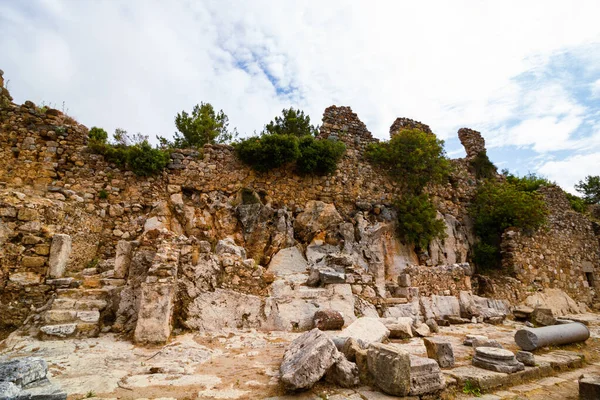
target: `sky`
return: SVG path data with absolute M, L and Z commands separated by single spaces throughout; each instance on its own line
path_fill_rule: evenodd
M 573 193 L 573 185 L 588 175 L 600 175 L 600 1 L 444 1 L 364 1 L 170 0 L 0 0 L 0 67 L 16 102 L 32 101 L 62 109 L 88 127 L 99 126 L 112 133 L 116 127 L 151 136 L 173 136 L 175 115 L 205 101 L 228 114 L 231 126 L 245 136 L 258 132 L 284 108 L 301 108 L 319 125 L 326 106 L 351 106 L 375 137 L 386 140 L 395 117 L 406 117 L 427 123 L 445 143 L 450 158 L 465 156 L 456 131 L 463 126 L 480 131 L 487 142 L 488 154 L 497 167 L 522 175 L 531 172 L 545 176 Z

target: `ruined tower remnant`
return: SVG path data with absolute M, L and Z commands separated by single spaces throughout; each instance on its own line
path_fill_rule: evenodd
M 458 130 L 458 135 L 461 142 L 467 154 L 467 158 L 470 159 L 476 157 L 480 153 L 486 150 L 485 147 L 485 141 L 480 132 L 467 128 L 462 128 Z
M 407 129 L 417 129 L 422 131 L 426 133 L 433 133 L 429 126 L 419 121 L 416 121 L 408 118 L 400 117 L 393 122 L 390 128 L 390 138 L 397 134 L 402 130 Z

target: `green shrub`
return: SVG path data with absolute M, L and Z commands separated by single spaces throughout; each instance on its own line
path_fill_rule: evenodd
M 431 240 L 435 238 L 442 239 L 446 237 L 445 224 L 443 220 L 436 218 L 437 212 L 434 206 L 426 194 L 412 195 L 414 194 L 407 194 L 395 202 L 395 207 L 398 213 L 398 231 L 403 240 L 416 246 L 422 249 L 426 248 Z
M 480 242 L 475 244 L 473 254 L 473 260 L 475 264 L 485 270 L 485 269 L 498 268 L 501 264 L 501 260 L 500 243 L 489 244 L 489 243 Z
M 170 158 L 168 152 L 158 149 L 152 147 L 147 141 L 144 141 L 128 147 L 127 152 L 127 165 L 137 176 L 146 176 L 153 175 L 162 171 L 168 163 Z
M 160 141 L 165 143 L 170 147 L 182 148 L 195 147 L 201 147 L 208 143 L 225 143 L 231 141 L 237 134 L 235 128 L 231 133 L 228 129 L 229 121 L 228 116 L 222 111 L 216 112 L 210 103 L 201 102 L 199 105 L 195 105 L 190 116 L 185 110 L 175 116 L 175 124 L 179 132 L 175 133 L 173 142 L 159 137 Z
M 276 168 L 295 161 L 300 156 L 300 152 L 298 140 L 295 136 L 274 134 L 247 138 L 235 144 L 237 156 L 245 163 L 249 165 L 255 170 L 263 172 Z
M 533 192 L 537 190 L 542 186 L 550 186 L 555 185 L 555 183 L 542 176 L 538 176 L 537 174 L 533 173 L 529 173 L 522 177 L 520 177 L 511 173 L 506 170 L 502 171 L 506 178 L 507 182 L 515 186 L 520 190 L 528 192 Z
M 565 192 L 567 198 L 573 210 L 580 213 L 584 213 L 585 212 L 587 208 L 585 200 L 575 195 L 573 195 L 567 192 Z
M 106 143 L 108 139 L 108 135 L 106 131 L 104 129 L 96 127 L 92 127 L 89 131 L 88 136 L 91 141 L 95 141 L 101 143 Z
M 274 120 L 267 124 L 263 130 L 263 134 L 267 134 L 292 135 L 300 138 L 306 136 L 316 136 L 318 133 L 318 128 L 310 124 L 310 117 L 301 110 L 296 110 L 293 108 L 282 110 L 282 117 L 276 116 Z
M 540 194 L 523 190 L 520 186 L 509 182 L 497 183 L 489 181 L 479 187 L 474 200 L 471 205 L 470 213 L 474 220 L 475 231 L 482 243 L 474 256 L 480 262 L 479 267 L 485 268 L 500 268 L 499 257 L 495 257 L 494 253 L 489 246 L 495 247 L 498 255 L 501 236 L 505 229 L 512 227 L 518 228 L 527 233 L 532 233 L 545 223 L 548 212 L 545 204 Z
M 585 179 L 580 181 L 575 185 L 575 189 L 579 192 L 582 193 L 584 201 L 589 204 L 600 204 L 600 175 L 593 176 L 589 175 Z
M 497 169 L 495 165 L 491 161 L 488 157 L 486 152 L 487 151 L 483 150 L 476 155 L 471 161 L 470 159 L 470 164 L 474 171 L 475 175 L 477 179 L 487 179 L 492 178 L 497 174 Z
M 396 135 L 388 142 L 375 143 L 368 146 L 366 153 L 367 159 L 388 169 L 391 174 L 405 190 L 418 195 L 428 183 L 441 183 L 448 177 L 450 170 L 450 164 L 446 158 L 443 146 L 444 142 L 433 135 L 417 129 L 407 129 Z
M 99 196 L 100 199 L 107 199 L 108 197 L 108 193 L 105 189 L 101 189 L 98 196 Z
M 346 148 L 344 142 L 329 140 L 317 140 L 310 136 L 305 136 L 300 139 L 299 144 L 300 156 L 296 162 L 297 170 L 303 174 L 328 174 L 334 172 L 339 161 L 345 152 Z

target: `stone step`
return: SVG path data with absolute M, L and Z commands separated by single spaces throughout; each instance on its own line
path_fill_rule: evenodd
M 107 301 L 103 300 L 89 299 L 80 299 L 78 300 L 70 298 L 62 298 L 60 297 L 55 299 L 52 305 L 52 310 L 66 310 L 87 311 L 96 310 L 101 311 L 105 309 L 107 305 Z
M 100 312 L 96 310 L 88 311 L 62 310 L 54 310 L 52 309 L 47 311 L 44 315 L 44 319 L 45 323 L 50 324 L 55 324 L 76 323 L 80 322 L 98 324 L 100 320 Z
M 101 278 L 101 283 L 102 287 L 120 287 L 125 285 L 126 284 L 126 280 L 125 279 L 107 278 L 103 278 L 102 280 Z
M 43 340 L 57 340 L 71 338 L 97 337 L 100 331 L 100 326 L 96 323 L 91 323 L 81 322 L 79 323 L 57 324 L 50 324 L 41 327 L 39 336 Z
M 391 298 L 385 298 L 384 300 L 385 304 L 391 305 L 406 304 L 408 303 L 408 299 L 404 298 L 400 298 L 395 297 Z
M 106 299 L 109 295 L 110 291 L 113 287 L 103 287 L 105 288 L 83 289 L 57 289 L 57 293 L 59 298 L 84 299 L 89 299 L 102 300 Z

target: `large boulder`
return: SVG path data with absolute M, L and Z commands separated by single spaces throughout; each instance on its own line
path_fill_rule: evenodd
M 364 317 L 358 319 L 340 332 L 338 336 L 342 338 L 351 338 L 357 341 L 362 347 L 366 347 L 372 343 L 380 343 L 389 337 L 390 332 L 386 326 L 381 322 L 379 318 Z
M 410 377 L 411 367 L 409 353 L 395 346 L 378 343 L 371 343 L 368 349 L 367 357 L 368 369 L 374 380 L 375 385 L 388 394 L 395 396 L 405 396 L 409 394 L 411 387 Z
M 315 233 L 326 230 L 328 228 L 342 222 L 343 220 L 333 204 L 329 204 L 319 201 L 308 201 L 303 212 L 298 214 L 294 222 L 294 229 L 297 237 L 305 241 L 310 241 Z
M 534 308 L 541 307 L 551 309 L 555 316 L 561 316 L 569 314 L 585 313 L 587 310 L 585 305 L 575 301 L 565 293 L 559 289 L 546 289 L 542 292 L 539 292 L 527 297 L 524 302 L 524 305 Z
M 420 300 L 424 318 L 426 320 L 432 318 L 438 320 L 442 320 L 449 316 L 460 316 L 460 305 L 458 299 L 453 296 L 443 296 L 433 295 L 429 297 L 421 297 Z
M 309 389 L 326 374 L 326 373 L 341 357 L 333 341 L 323 332 L 316 328 L 305 333 L 294 340 L 287 349 L 284 354 L 283 361 L 280 367 L 281 380 L 288 390 L 292 390 Z

